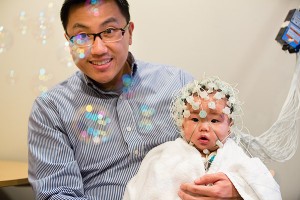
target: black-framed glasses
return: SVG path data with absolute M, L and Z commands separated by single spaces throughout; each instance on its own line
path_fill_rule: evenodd
M 99 36 L 101 40 L 105 43 L 108 43 L 120 41 L 123 38 L 124 34 L 130 23 L 130 22 L 123 28 L 109 28 L 101 32 L 97 33 L 81 33 L 70 37 L 69 42 L 73 45 L 75 45 L 79 47 L 85 47 L 93 45 L 94 42 L 97 36 Z

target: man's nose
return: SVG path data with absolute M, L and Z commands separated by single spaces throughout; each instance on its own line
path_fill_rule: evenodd
M 91 54 L 102 54 L 107 52 L 107 50 L 108 50 L 106 45 L 99 36 L 96 36 L 93 44 L 92 45 L 91 50 Z

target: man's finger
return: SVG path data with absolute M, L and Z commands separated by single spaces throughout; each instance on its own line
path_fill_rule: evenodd
M 204 197 L 205 196 L 209 197 L 209 196 L 213 197 L 215 192 L 214 188 L 211 187 L 213 186 L 199 185 L 198 185 L 187 183 L 180 185 L 180 189 L 184 191 L 184 192 L 188 194 L 192 194 L 194 196 L 200 196 Z
M 212 184 L 224 178 L 227 178 L 223 176 L 227 176 L 223 173 L 216 173 L 214 174 L 206 174 L 204 175 L 200 178 L 195 180 L 195 184 L 200 185 L 207 185 Z

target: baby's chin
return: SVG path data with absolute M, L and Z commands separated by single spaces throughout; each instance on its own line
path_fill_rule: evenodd
M 197 146 L 196 148 L 201 154 L 206 155 L 217 150 L 219 147 L 217 146 L 213 146 L 205 148 L 201 147 L 198 148 Z

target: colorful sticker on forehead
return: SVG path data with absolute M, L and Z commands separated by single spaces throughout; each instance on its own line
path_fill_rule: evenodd
M 81 107 L 74 116 L 73 127 L 79 138 L 84 141 L 89 143 L 90 142 L 95 144 L 99 144 L 108 141 L 109 137 L 109 126 L 111 122 L 110 114 L 106 109 L 102 107 L 97 105 L 88 104 L 86 105 Z
M 96 5 L 94 4 L 100 3 L 100 0 L 90 0 L 91 5 Z
M 87 0 L 85 6 L 86 4 L 86 8 L 87 8 L 89 13 L 94 16 L 99 16 L 100 14 L 99 8 L 96 6 L 99 5 L 101 1 L 99 0 Z

